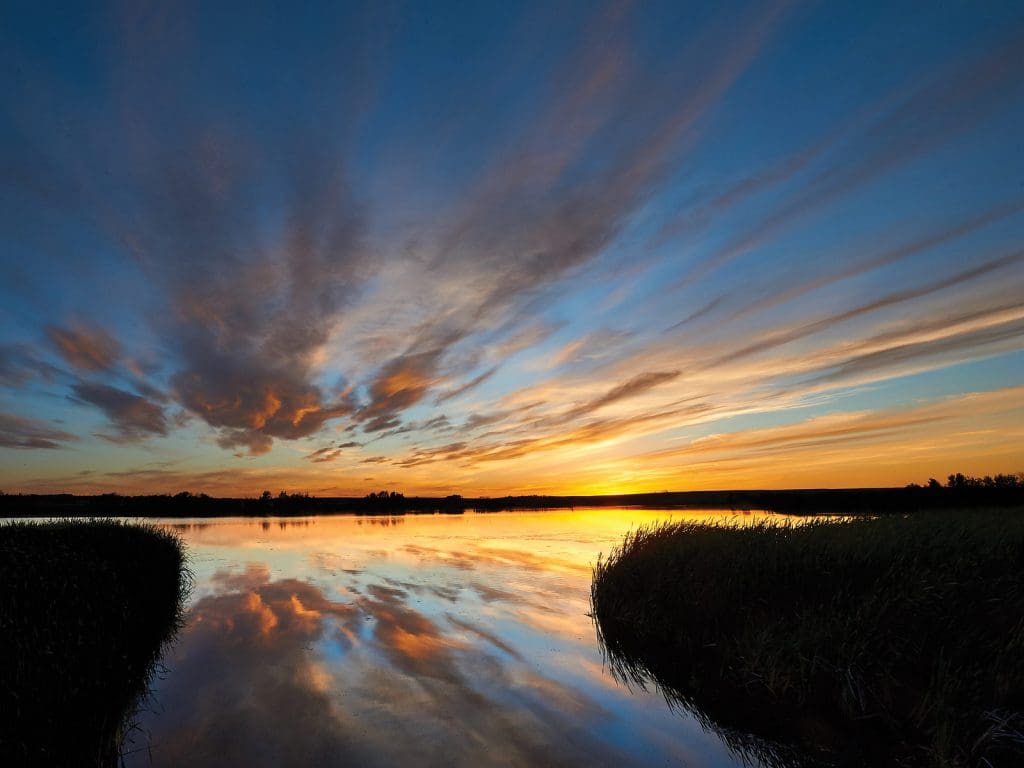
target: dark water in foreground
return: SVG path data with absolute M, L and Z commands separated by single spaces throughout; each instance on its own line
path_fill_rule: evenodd
M 195 581 L 185 627 L 165 657 L 163 671 L 133 733 L 127 766 L 337 766 L 740 765 L 719 740 L 685 714 L 670 709 L 657 692 L 629 691 L 607 672 L 588 611 L 591 567 L 600 552 L 608 552 L 631 527 L 671 517 L 752 521 L 761 515 L 600 509 L 577 511 L 382 518 L 324 517 L 278 519 L 222 518 L 167 522 L 188 542 Z

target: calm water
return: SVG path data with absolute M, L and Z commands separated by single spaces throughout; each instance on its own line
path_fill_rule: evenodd
M 631 527 L 671 517 L 755 519 L 758 515 L 601 509 L 582 511 L 381 518 L 325 517 L 278 519 L 227 518 L 168 522 L 188 543 L 195 580 L 185 627 L 164 659 L 164 667 L 130 744 L 129 766 L 338 766 L 739 765 L 718 740 L 685 715 L 669 709 L 658 693 L 626 690 L 606 671 L 588 611 L 591 567 L 600 552 L 608 552 Z

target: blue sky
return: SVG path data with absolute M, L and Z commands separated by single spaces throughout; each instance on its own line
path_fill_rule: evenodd
M 1024 9 L 1017 3 L 905 5 L 858 3 L 468 3 L 178 6 L 7 4 L 0 48 L 0 488 L 10 491 L 197 491 L 254 494 L 265 488 L 343 495 L 388 486 L 421 493 L 592 492 L 697 488 L 903 484 L 957 471 L 984 473 L 1024 471 Z

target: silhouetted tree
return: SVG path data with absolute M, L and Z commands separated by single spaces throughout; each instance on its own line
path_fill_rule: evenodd
M 964 489 L 969 488 L 1011 489 L 1024 488 L 1024 474 L 999 474 L 995 476 L 973 477 L 959 473 L 948 475 L 947 484 L 948 488 Z

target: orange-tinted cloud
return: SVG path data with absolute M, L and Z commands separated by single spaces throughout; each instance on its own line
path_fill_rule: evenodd
M 121 356 L 121 346 L 110 334 L 101 328 L 78 325 L 69 328 L 50 326 L 45 330 L 49 340 L 63 358 L 76 369 L 87 372 L 99 372 L 111 369 Z
M 40 420 L 15 414 L 0 412 L 0 447 L 23 449 L 55 449 L 63 447 L 64 443 L 77 440 L 76 436 L 65 431 L 55 428 Z

